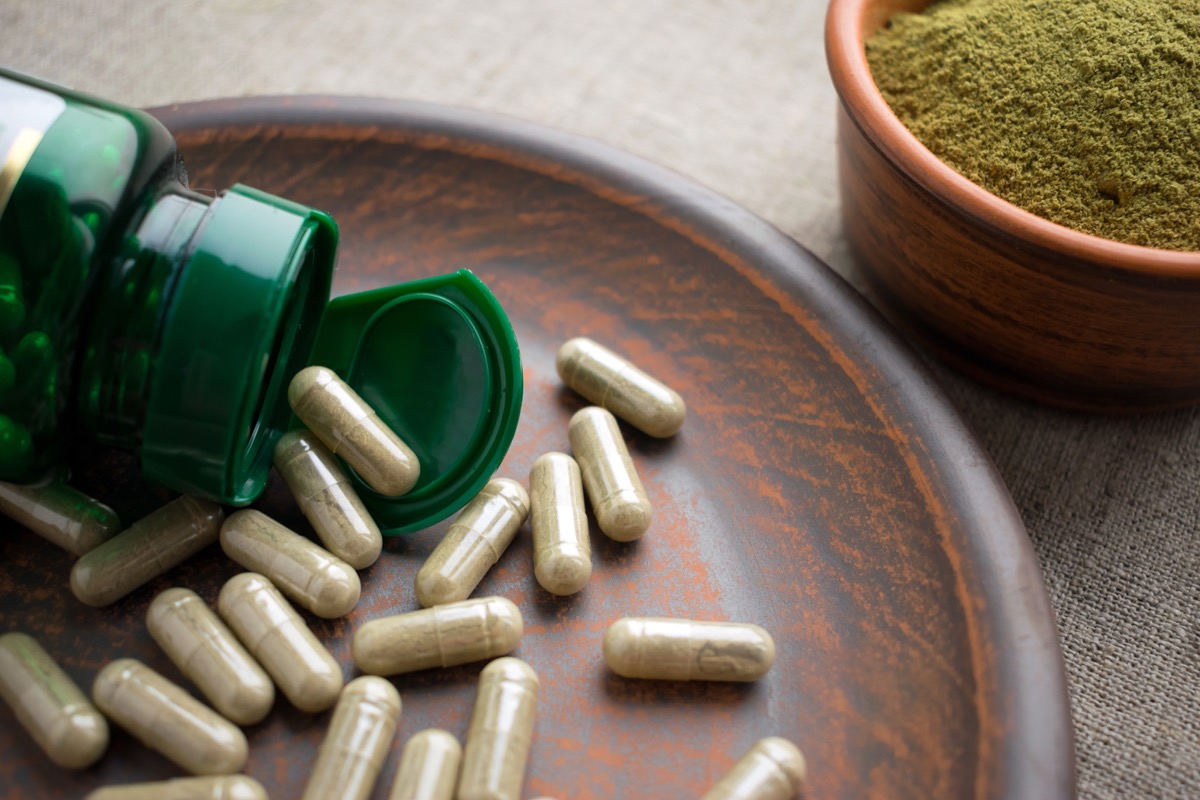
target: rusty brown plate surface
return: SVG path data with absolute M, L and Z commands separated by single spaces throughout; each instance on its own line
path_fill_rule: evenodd
M 785 236 L 735 205 L 669 172 L 596 143 L 510 120 L 427 105 L 339 97 L 217 101 L 157 110 L 179 138 L 196 188 L 215 191 L 239 181 L 328 210 L 342 225 L 343 242 L 334 292 L 344 293 L 469 267 L 487 282 L 511 316 L 522 350 L 526 388 L 522 420 L 501 474 L 524 480 L 535 457 L 567 447 L 566 420 L 583 402 L 559 385 L 552 366 L 557 345 L 586 334 L 623 352 L 682 392 L 690 411 L 683 433 L 663 442 L 623 429 L 657 512 L 651 530 L 636 544 L 616 544 L 592 529 L 596 571 L 582 595 L 555 599 L 534 583 L 527 527 L 476 593 L 510 596 L 526 616 L 526 635 L 517 652 L 541 675 L 543 690 L 524 796 L 568 798 L 694 798 L 704 793 L 757 738 L 778 734 L 798 742 L 810 760 L 809 798 L 1064 798 L 1073 795 L 1073 749 L 1061 655 L 1044 587 L 1019 517 L 989 460 L 917 360 L 872 310 L 823 264 Z M 0 629 L 32 632 L 84 687 L 108 660 L 131 655 L 182 681 L 144 629 L 144 613 L 153 595 L 171 585 L 189 585 L 209 601 L 238 568 L 214 548 L 107 610 L 85 609 L 67 590 L 70 557 L 9 523 L 0 539 Z M 756 622 L 774 634 L 779 656 L 773 672 L 752 686 L 623 680 L 606 672 L 599 647 L 606 625 L 622 615 L 663 615 Z M 178 776 L 177 768 L 120 732 L 98 766 L 75 774 L 54 768 L 0 708 L 0 797 L 78 796 L 101 784 Z M 362 621 L 415 608 L 412 578 L 448 523 L 388 542 L 380 562 L 363 573 L 364 598 L 349 618 L 311 623 L 352 678 L 350 635 Z M 280 798 L 300 795 L 329 716 L 298 713 L 281 698 L 266 721 L 247 730 L 252 750 L 247 770 Z M 422 727 L 438 726 L 464 737 L 481 665 L 395 678 L 404 702 L 403 720 L 374 797 L 385 798 L 404 740 Z M 109 452 L 81 452 L 75 480 L 133 521 L 170 497 L 140 484 L 132 461 Z M 277 480 L 258 506 L 303 531 L 310 531 Z

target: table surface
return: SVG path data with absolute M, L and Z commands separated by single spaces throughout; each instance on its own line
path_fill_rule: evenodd
M 604 3 L 567 4 L 541 0 L 444 0 L 438 3 L 374 0 L 343 4 L 298 0 L 115 0 L 108 2 L 0 0 L 1 64 L 136 106 L 254 94 L 339 93 L 426 100 L 493 111 L 584 134 L 658 162 L 730 197 L 791 235 L 860 289 L 840 225 L 834 142 L 835 97 L 825 66 L 822 39 L 824 4 L 816 0 L 610 0 Z M 1060 626 L 1074 713 L 1080 797 L 1200 797 L 1200 556 L 1200 413 L 1194 410 L 1141 417 L 1090 416 L 1033 406 L 973 384 L 935 365 L 936 374 L 994 459 L 1024 519 L 1039 558 Z

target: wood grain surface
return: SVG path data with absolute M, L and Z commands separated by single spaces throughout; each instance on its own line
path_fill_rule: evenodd
M 655 440 L 622 426 L 656 513 L 649 532 L 638 542 L 618 545 L 592 529 L 595 569 L 588 588 L 572 598 L 553 597 L 535 584 L 527 527 L 476 592 L 512 598 L 525 616 L 526 634 L 516 654 L 537 669 L 543 685 L 525 794 L 577 798 L 687 798 L 701 795 L 759 738 L 777 734 L 797 742 L 809 760 L 808 798 L 1069 798 L 1074 786 L 1071 728 L 1055 624 L 1024 529 L 991 463 L 911 352 L 849 287 L 799 246 L 735 205 L 658 167 L 584 140 L 505 119 L 428 105 L 326 97 L 222 101 L 157 110 L 180 139 L 196 189 L 220 190 L 236 180 L 329 210 L 344 233 L 334 292 L 345 293 L 468 267 L 488 283 L 510 315 L 521 347 L 527 386 L 521 424 L 500 474 L 526 482 L 531 463 L 545 451 L 567 449 L 567 419 L 583 404 L 554 375 L 554 352 L 565 339 L 582 334 L 607 344 L 681 392 L 688 405 L 687 425 L 671 440 Z M 84 687 L 114 657 L 133 656 L 182 681 L 146 632 L 143 615 L 154 594 L 172 585 L 189 586 L 212 604 L 221 583 L 240 570 L 215 547 L 108 609 L 86 609 L 66 590 L 71 557 L 10 524 L 0 538 L 0 629 L 32 632 Z M 774 635 L 779 658 L 767 677 L 748 685 L 636 681 L 615 677 L 604 668 L 600 645 L 607 624 L 628 614 L 755 622 Z M 72 797 L 101 784 L 172 777 L 178 770 L 119 731 L 98 766 L 75 774 L 56 769 L 0 708 L 0 797 Z M 412 578 L 449 523 L 386 541 L 380 561 L 362 573 L 363 599 L 346 619 L 306 619 L 352 678 L 350 635 L 365 620 L 414 609 Z M 464 737 L 482 663 L 397 677 L 404 713 L 375 797 L 385 798 L 404 740 L 432 724 Z M 249 729 L 251 773 L 278 798 L 299 796 L 330 715 L 301 715 L 281 698 L 265 721 Z M 84 448 L 78 455 L 76 482 L 134 521 L 171 496 L 141 484 L 128 457 Z M 311 532 L 276 476 L 257 507 L 304 533 Z

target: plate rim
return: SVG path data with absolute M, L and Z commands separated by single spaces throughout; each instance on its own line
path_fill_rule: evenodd
M 811 335 L 830 322 L 803 313 L 805 304 L 846 311 L 834 323 L 858 331 L 851 341 L 874 356 L 868 365 L 886 380 L 868 383 L 850 354 L 825 337 L 815 336 L 895 436 L 896 446 L 908 442 L 908 461 L 951 468 L 937 470 L 941 484 L 920 490 L 926 498 L 963 498 L 958 531 L 950 518 L 941 521 L 938 538 L 959 582 L 959 603 L 966 624 L 977 693 L 976 708 L 997 713 L 980 717 L 975 796 L 1011 799 L 1076 797 L 1074 741 L 1064 658 L 1048 592 L 1022 519 L 993 462 L 919 355 L 884 317 L 831 268 L 784 232 L 734 201 L 666 167 L 595 139 L 497 113 L 423 101 L 336 95 L 266 95 L 179 103 L 146 109 L 179 138 L 211 131 L 218 137 L 247 138 L 268 126 L 284 126 L 309 137 L 346 133 L 496 161 L 574 185 L 645 216 L 707 250 L 753 283 Z M 909 411 L 909 419 L 887 419 L 884 402 Z M 795 299 L 803 295 L 818 296 L 821 302 L 806 304 Z M 980 594 L 965 594 L 970 578 Z M 954 557 L 953 545 L 974 558 Z

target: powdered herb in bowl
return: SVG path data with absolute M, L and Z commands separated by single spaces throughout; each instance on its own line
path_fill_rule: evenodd
M 866 55 L 877 87 L 901 121 L 938 157 L 979 186 L 1034 214 L 1077 230 L 1132 244 L 1181 250 L 1200 250 L 1200 3 L 1163 0 L 942 0 L 919 13 L 899 13 L 866 43 Z
M 1007 390 L 1059 405 L 1106 410 L 1160 409 L 1200 403 L 1200 159 L 1200 4 L 1158 0 L 830 0 L 825 42 L 831 75 L 840 97 L 838 154 L 843 216 L 847 238 L 872 298 L 910 337 L 961 370 Z

